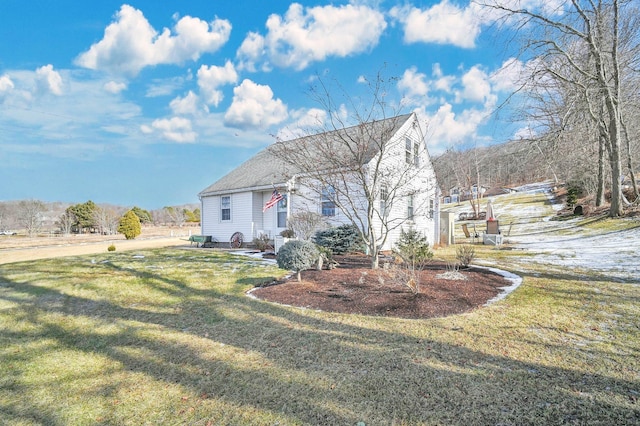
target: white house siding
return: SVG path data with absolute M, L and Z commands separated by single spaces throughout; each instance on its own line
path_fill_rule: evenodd
M 251 192 L 240 192 L 238 193 L 226 194 L 202 197 L 202 218 L 201 231 L 203 235 L 210 235 L 221 242 L 229 241 L 234 232 L 242 232 L 246 240 L 251 240 L 253 233 L 252 211 L 253 197 Z M 231 196 L 231 220 L 222 222 L 220 213 L 221 207 L 221 197 L 227 195 Z
M 436 185 L 435 174 L 426 148 L 418 129 L 412 126 L 412 122 L 407 122 L 388 143 L 383 167 L 389 169 L 402 170 L 406 168 L 405 143 L 406 137 L 419 144 L 419 155 L 420 159 L 418 172 L 409 185 L 414 188 L 424 188 L 425 191 L 414 195 L 414 217 L 412 221 L 407 220 L 408 199 L 401 197 L 397 197 L 388 214 L 388 221 L 390 228 L 387 239 L 382 247 L 383 250 L 391 250 L 399 238 L 402 230 L 415 229 L 424 234 L 427 238 L 430 244 L 437 242 L 434 215 L 430 216 L 430 201 L 435 199 Z M 382 220 L 375 218 L 374 226 L 377 230 L 382 230 Z M 379 209 L 380 199 L 376 199 L 376 209 Z M 375 157 L 370 164 L 372 167 L 377 159 Z
M 274 185 L 272 164 L 263 160 L 269 157 L 268 153 L 262 152 L 202 192 L 202 234 L 211 235 L 220 241 L 228 241 L 232 234 L 238 231 L 243 233 L 247 242 L 257 236 L 257 231 L 264 231 L 273 238 L 286 228 L 277 228 L 277 205 L 263 213 L 262 208 L 271 196 L 272 189 L 266 189 Z M 408 136 L 420 145 L 420 172 L 411 183 L 424 190 L 414 197 L 414 223 L 406 222 L 401 225 L 405 230 L 411 226 L 424 233 L 431 243 L 438 242 L 437 230 L 435 225 L 439 214 L 438 209 L 435 174 L 419 128 L 414 125 L 414 120 L 408 118 L 388 143 L 389 150 L 385 149 L 385 167 L 391 170 L 401 170 L 406 167 L 405 138 Z M 321 196 L 298 176 L 295 182 L 295 190 L 289 194 L 289 213 L 294 214 L 299 211 L 311 211 L 321 214 Z M 222 191 L 238 191 L 230 194 L 232 203 L 231 220 L 222 222 L 220 218 L 220 199 Z M 390 218 L 401 222 L 407 218 L 407 199 L 398 199 L 391 209 Z M 336 207 L 336 216 L 327 218 L 330 226 L 336 226 L 350 222 L 344 213 Z M 397 227 L 389 235 L 383 249 L 387 250 L 391 249 L 399 237 L 401 227 Z M 259 170 L 266 163 L 269 163 L 269 170 L 265 169 L 259 179 L 252 179 L 253 174 L 248 171 Z M 434 216 L 430 215 L 429 200 L 434 200 Z M 366 209 L 366 200 L 362 200 L 361 206 Z M 239 182 L 246 182 L 248 186 L 240 186 Z M 366 213 L 360 213 L 360 217 L 366 218 Z M 278 185 L 281 189 L 283 185 L 282 179 Z M 380 229 L 381 223 L 375 224 Z
M 317 182 L 314 184 L 305 185 L 303 182 L 296 186 L 296 191 L 291 196 L 291 204 L 290 208 L 291 214 L 295 214 L 296 212 L 307 211 L 322 214 L 321 194 L 311 188 L 314 187 L 319 187 Z M 336 205 L 335 216 L 325 217 L 326 221 L 329 226 L 338 226 L 350 223 L 348 219 L 340 209 Z
M 245 239 L 250 240 L 258 236 L 259 231 L 269 232 L 265 229 L 265 225 L 264 216 L 262 212 L 262 208 L 264 204 L 263 199 L 263 193 L 259 192 L 253 192 L 252 195 L 252 202 L 251 211 L 253 227 L 253 232 L 250 234 L 245 234 Z
M 217 230 L 216 224 L 218 224 L 220 219 L 220 198 L 216 196 L 201 197 L 201 231 L 202 235 L 215 235 Z

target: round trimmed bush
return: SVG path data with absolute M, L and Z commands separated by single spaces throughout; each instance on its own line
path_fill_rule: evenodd
M 283 245 L 279 250 L 277 256 L 277 263 L 279 267 L 283 269 L 292 270 L 296 272 L 298 281 L 301 281 L 301 271 L 309 269 L 318 261 L 320 254 L 314 243 L 308 241 L 292 240 Z
M 123 234 L 127 240 L 134 239 L 141 234 L 141 225 L 139 217 L 130 209 L 120 220 L 118 228 L 118 232 Z

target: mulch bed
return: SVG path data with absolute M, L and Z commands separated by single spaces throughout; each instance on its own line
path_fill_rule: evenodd
M 294 276 L 271 285 L 255 289 L 252 293 L 257 298 L 288 305 L 333 312 L 420 319 L 427 318 L 440 317 L 468 312 L 484 304 L 499 293 L 501 287 L 510 286 L 510 282 L 500 275 L 484 269 L 471 267 L 459 271 L 466 280 L 445 279 L 443 275 L 447 272 L 447 264 L 440 262 L 431 262 L 421 273 L 421 283 L 418 294 L 413 294 L 408 287 L 396 281 L 385 269 L 371 270 L 369 258 L 362 256 L 343 256 L 336 259 L 341 266 L 331 270 L 310 270 L 302 272 L 302 282 L 298 282 Z

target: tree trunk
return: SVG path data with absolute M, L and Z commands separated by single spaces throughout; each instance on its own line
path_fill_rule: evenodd
M 626 124 L 624 120 L 622 120 L 621 124 L 624 132 L 627 166 L 632 184 L 634 200 L 632 202 L 637 201 L 640 196 L 640 191 L 639 191 L 635 175 L 633 168 L 632 159 L 631 144 L 627 129 Z
M 379 267 L 379 261 L 378 257 L 379 253 L 379 249 L 377 246 L 375 241 L 372 241 L 369 248 L 370 253 L 371 257 L 371 269 L 378 269 Z
M 599 207 L 603 205 L 605 201 L 605 154 L 606 150 L 605 139 L 602 135 L 598 138 L 599 142 L 598 167 L 597 186 L 597 192 L 595 202 L 596 207 Z
M 610 120 L 609 129 L 609 152 L 611 172 L 611 202 L 609 214 L 610 217 L 616 217 L 621 216 L 623 212 L 622 205 L 622 184 L 621 180 L 622 172 L 622 166 L 620 148 L 620 141 L 621 135 L 619 111 L 613 99 L 609 95 L 606 99 L 607 109 L 609 113 Z

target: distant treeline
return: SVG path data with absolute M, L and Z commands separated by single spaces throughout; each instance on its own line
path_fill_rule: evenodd
M 90 200 L 86 202 L 77 204 L 67 204 L 59 202 L 48 203 L 38 200 L 27 200 L 0 202 L 0 233 L 18 229 L 24 230 L 30 235 L 34 235 L 40 232 L 58 232 L 62 234 L 83 233 L 99 233 L 108 235 L 117 233 L 120 219 L 130 210 L 139 218 L 141 225 L 160 225 L 183 226 L 187 224 L 196 224 L 200 222 L 200 210 L 197 205 L 169 206 L 154 210 L 146 210 L 136 206 L 131 208 L 107 204 L 97 204 Z

